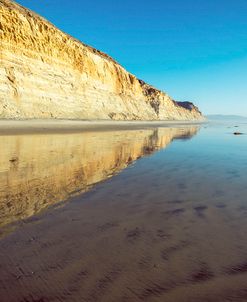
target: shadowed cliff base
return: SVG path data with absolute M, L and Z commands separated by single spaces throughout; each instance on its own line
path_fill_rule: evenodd
M 53 25 L 38 15 L 10 0 L 0 0 L 0 36 L 1 40 L 0 59 L 0 118 L 53 118 L 76 119 L 149 120 L 204 120 L 203 116 L 196 106 L 191 103 L 189 107 L 172 99 L 165 93 L 138 79 L 127 71 L 114 60 L 107 55 L 91 47 L 84 44 L 59 30 Z

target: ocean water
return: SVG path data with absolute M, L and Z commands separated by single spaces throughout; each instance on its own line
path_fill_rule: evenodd
M 62 134 L 17 135 L 1 136 L 0 182 L 0 301 L 159 301 L 192 302 L 203 301 L 247 301 L 247 124 L 231 122 L 227 124 L 221 123 L 153 128 Z M 232 135 L 237 131 L 244 135 Z

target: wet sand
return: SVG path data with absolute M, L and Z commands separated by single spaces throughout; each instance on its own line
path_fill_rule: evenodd
M 2 302 L 21 301 L 187 301 L 246 301 L 247 295 L 246 286 L 247 268 L 246 247 L 246 219 L 243 210 L 230 207 L 223 203 L 198 203 L 185 198 L 181 200 L 171 199 L 167 196 L 153 196 L 138 182 L 138 186 L 142 191 L 131 192 L 131 199 L 128 194 L 132 187 L 127 190 L 120 189 L 123 180 L 115 179 L 80 198 L 76 198 L 68 205 L 26 220 L 21 228 L 1 241 L 0 254 L 2 260 L 0 294 Z M 115 189 L 119 189 L 116 195 Z M 232 221 L 226 223 L 226 219 Z
M 236 138 L 224 130 L 216 132 L 209 129 L 201 130 L 196 136 L 186 135 L 185 129 L 180 129 L 179 134 L 180 139 L 172 142 L 167 149 L 149 149 L 150 153 L 125 168 L 121 173 L 98 184 L 84 194 L 73 197 L 68 201 L 58 203 L 44 211 L 19 221 L 13 231 L 2 237 L 0 244 L 0 302 L 39 301 L 127 301 L 204 302 L 247 301 L 247 249 L 246 230 L 247 226 L 246 185 L 246 140 L 244 136 Z M 157 134 L 148 134 L 150 146 L 157 144 Z M 130 149 L 125 147 L 120 153 L 131 153 Z M 117 151 L 112 158 L 119 158 Z M 123 139 L 121 145 L 127 144 Z
M 3 147 L 1 151 L 0 166 L 0 238 L 4 231 L 4 226 L 16 221 L 27 218 L 39 212 L 52 205 L 89 190 L 96 184 L 116 175 L 142 157 L 147 156 L 162 148 L 166 148 L 174 140 L 188 138 L 196 134 L 199 128 L 195 126 L 188 126 L 184 128 L 168 128 L 133 130 L 96 131 L 60 134 L 48 133 L 37 134 L 0 136 L 0 141 Z

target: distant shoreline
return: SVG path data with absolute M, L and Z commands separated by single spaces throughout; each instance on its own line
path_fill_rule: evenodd
M 138 129 L 154 127 L 177 127 L 193 125 L 200 125 L 205 123 L 208 121 L 130 121 L 96 120 L 83 120 L 43 119 L 14 120 L 13 120 L 2 119 L 4 120 L 0 120 L 0 135 L 32 134 L 39 133 L 71 133 L 75 132 L 98 131 L 128 130 L 134 129 Z

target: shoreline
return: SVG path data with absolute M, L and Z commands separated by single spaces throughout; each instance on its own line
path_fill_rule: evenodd
M 138 129 L 143 129 L 157 127 L 177 127 L 193 125 L 201 125 L 207 123 L 207 121 L 127 121 L 105 120 L 75 120 L 53 119 L 36 119 L 18 120 L 2 119 L 0 122 L 0 135 L 8 135 L 48 133 L 70 133 L 77 132 L 100 131 L 125 130 Z

